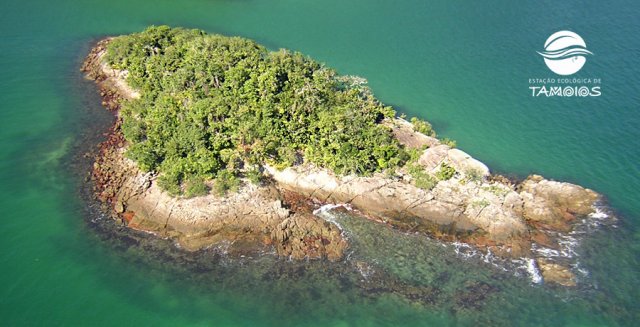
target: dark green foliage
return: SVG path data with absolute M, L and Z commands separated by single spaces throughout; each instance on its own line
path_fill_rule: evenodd
M 264 181 L 264 176 L 260 169 L 254 167 L 246 171 L 246 178 L 252 183 L 256 185 L 261 185 Z
M 158 178 L 158 185 L 170 194 L 175 196 L 182 194 L 181 185 L 181 179 L 178 175 L 165 172 Z
M 188 197 L 202 196 L 208 194 L 209 190 L 203 178 L 198 176 L 194 176 L 186 180 L 185 187 L 185 195 Z
M 122 108 L 123 134 L 130 144 L 127 156 L 138 163 L 142 169 L 161 172 L 159 184 L 172 194 L 180 194 L 183 189 L 192 195 L 203 191 L 200 182 L 185 188 L 186 177 L 202 180 L 216 179 L 214 188 L 219 194 L 238 187 L 238 175 L 256 179 L 257 175 L 244 172 L 244 165 L 269 164 L 281 168 L 307 161 L 330 169 L 339 174 L 366 175 L 404 165 L 410 156 L 392 135 L 390 128 L 379 123 L 386 118 L 394 118 L 395 110 L 379 102 L 366 86 L 366 80 L 342 76 L 303 55 L 285 50 L 272 52 L 248 39 L 207 34 L 198 30 L 175 29 L 162 26 L 149 28 L 141 33 L 116 38 L 109 44 L 106 59 L 114 68 L 128 71 L 127 83 L 141 91 L 141 98 L 126 102 Z M 418 130 L 434 136 L 429 123 L 412 119 Z
M 442 181 L 451 179 L 456 173 L 456 169 L 452 167 L 445 163 L 443 163 L 440 168 L 435 174 L 435 175 L 437 179 Z
M 235 192 L 239 189 L 240 181 L 231 171 L 227 170 L 221 170 L 218 174 L 214 181 L 214 189 L 216 193 L 220 196 L 224 196 L 228 191 Z

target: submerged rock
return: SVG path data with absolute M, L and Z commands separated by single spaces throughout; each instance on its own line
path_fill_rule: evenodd
M 538 267 L 539 267 L 545 282 L 549 282 L 559 284 L 559 285 L 571 287 L 576 286 L 576 277 L 574 273 L 570 271 L 570 269 L 560 264 L 551 262 L 545 259 L 539 258 L 537 261 Z

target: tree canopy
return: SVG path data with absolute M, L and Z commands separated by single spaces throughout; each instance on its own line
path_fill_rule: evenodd
M 127 82 L 141 92 L 141 97 L 124 103 L 121 111 L 123 135 L 130 144 L 127 154 L 144 170 L 153 170 L 160 173 L 159 185 L 175 195 L 187 190 L 202 190 L 202 180 L 217 180 L 219 185 L 236 185 L 234 179 L 249 173 L 255 175 L 255 169 L 266 163 L 281 168 L 304 162 L 310 162 L 340 174 L 370 175 L 375 172 L 402 166 L 410 156 L 394 137 L 389 127 L 381 123 L 384 118 L 394 118 L 396 112 L 375 98 L 363 79 L 339 75 L 333 70 L 299 53 L 286 50 L 272 51 L 248 39 L 209 34 L 202 31 L 160 26 L 149 28 L 140 33 L 114 38 L 108 45 L 106 60 L 114 68 L 128 71 Z

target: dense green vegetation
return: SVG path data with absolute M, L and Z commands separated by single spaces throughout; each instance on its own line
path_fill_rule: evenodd
M 435 175 L 437 179 L 442 181 L 451 179 L 456 173 L 456 170 L 452 167 L 445 163 L 441 164 L 440 168 L 435 174 Z
M 423 120 L 416 117 L 412 117 L 410 120 L 414 128 L 414 130 L 423 134 L 434 137 L 436 136 L 436 134 L 432 127 L 432 125 L 428 122 Z
M 383 170 L 392 170 L 407 163 L 409 155 L 393 136 L 389 127 L 379 123 L 386 118 L 393 118 L 396 111 L 376 100 L 362 78 L 338 75 L 334 71 L 298 53 L 285 50 L 273 52 L 247 39 L 207 34 L 199 30 L 175 29 L 162 26 L 149 28 L 143 32 L 113 39 L 109 44 L 106 59 L 114 68 L 128 71 L 127 83 L 141 91 L 141 98 L 124 103 L 121 113 L 123 119 L 122 130 L 130 145 L 127 155 L 138 163 L 142 169 L 160 171 L 159 186 L 173 194 L 199 195 L 208 192 L 209 187 L 221 194 L 239 187 L 238 177 L 246 177 L 257 184 L 262 181 L 261 165 L 267 163 L 281 168 L 304 162 L 310 162 L 342 174 L 368 175 Z M 429 123 L 414 119 L 415 129 L 430 135 L 435 135 Z M 425 183 L 433 182 L 424 176 Z

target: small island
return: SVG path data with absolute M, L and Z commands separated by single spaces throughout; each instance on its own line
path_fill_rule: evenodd
M 539 268 L 545 280 L 565 286 L 575 286 L 575 277 L 566 263 L 539 256 L 532 248 L 558 249 L 560 236 L 571 231 L 573 223 L 594 213 L 601 196 L 577 185 L 547 180 L 536 174 L 518 182 L 490 173 L 488 167 L 456 147 L 454 141 L 438 139 L 429 122 L 414 118 L 407 121 L 374 97 L 363 78 L 342 75 L 301 54 L 285 50 L 271 51 L 248 39 L 208 34 L 202 31 L 158 26 L 139 33 L 101 40 L 92 50 L 81 69 L 99 85 L 104 105 L 118 115 L 107 141 L 102 143 L 91 173 L 96 196 L 119 223 L 170 239 L 191 252 L 225 242 L 234 254 L 274 247 L 280 257 L 341 260 L 349 243 L 337 226 L 312 213 L 327 204 L 343 205 L 362 217 L 408 232 L 421 233 L 446 241 L 464 242 L 503 257 L 523 257 Z

